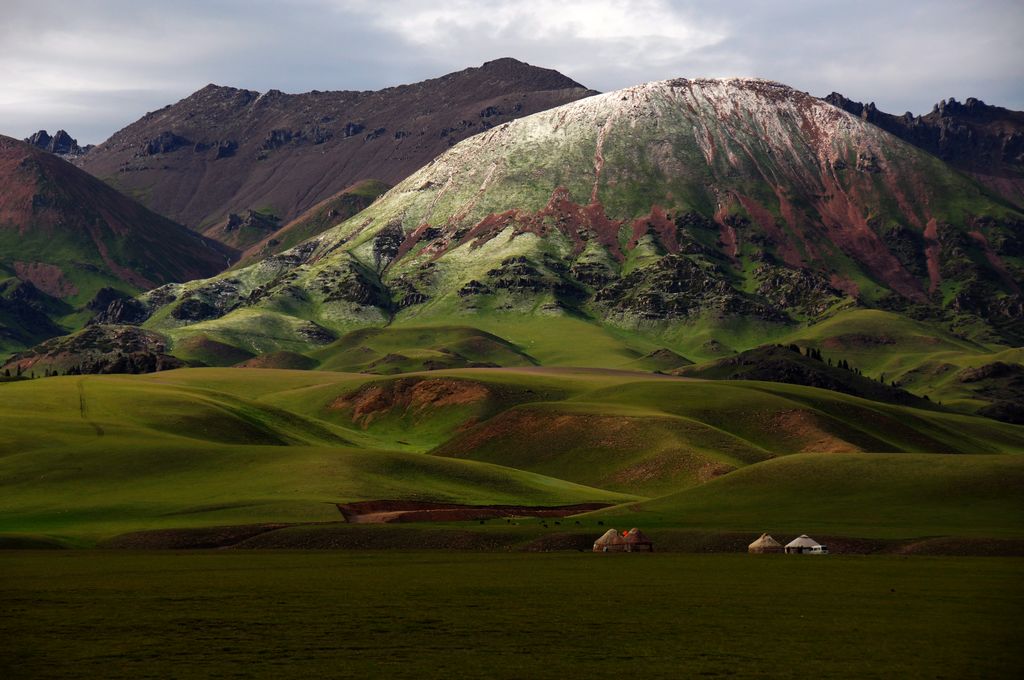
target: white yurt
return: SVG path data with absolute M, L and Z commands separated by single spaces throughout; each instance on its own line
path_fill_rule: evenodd
M 806 535 L 801 535 L 785 545 L 784 549 L 786 554 L 828 554 L 827 546 L 820 544 Z

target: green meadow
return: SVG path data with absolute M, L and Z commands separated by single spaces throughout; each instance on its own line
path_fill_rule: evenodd
M 595 502 L 611 506 L 583 519 L 579 527 L 639 525 L 661 530 L 806 533 L 880 539 L 935 537 L 1014 539 L 1024 537 L 1024 428 L 938 409 L 926 410 L 877 403 L 829 391 L 784 384 L 686 379 L 625 371 L 528 367 L 509 369 L 458 369 L 391 376 L 265 369 L 190 369 L 138 376 L 71 376 L 3 383 L 0 392 L 0 541 L 10 545 L 34 541 L 76 546 L 96 545 L 130 532 L 272 523 L 328 526 L 342 521 L 335 504 L 380 499 L 437 501 L 475 505 L 556 505 Z M 473 523 L 472 531 L 497 531 L 496 526 Z

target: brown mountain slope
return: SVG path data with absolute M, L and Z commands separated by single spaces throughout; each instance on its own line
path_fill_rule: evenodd
M 264 93 L 210 85 L 179 102 L 149 114 L 115 134 L 78 161 L 83 168 L 144 202 L 150 208 L 203 232 L 234 213 L 244 216 L 249 210 L 270 218 L 268 232 L 356 182 L 372 178 L 394 185 L 459 140 L 504 122 L 595 94 L 561 74 L 510 59 L 501 59 L 438 78 L 374 92 L 336 91 L 290 95 L 274 90 Z
M 952 98 L 940 102 L 926 115 L 914 116 L 908 112 L 898 116 L 879 111 L 873 103 L 865 104 L 851 100 L 833 91 L 825 100 L 941 158 L 958 169 L 968 173 L 1019 207 L 1024 207 L 1024 112 L 988 105 L 978 99 L 970 98 L 961 103 Z
M 214 274 L 225 268 L 233 254 L 227 248 L 149 210 L 57 156 L 11 138 L 0 137 L 0 281 L 14 279 L 33 284 L 29 289 L 9 281 L 7 288 L 23 292 L 6 300 L 9 314 L 0 315 L 0 346 L 15 346 L 21 334 L 16 328 L 31 310 L 34 327 L 46 327 L 39 316 L 74 316 L 74 310 L 81 310 L 105 287 L 132 294 L 169 282 L 184 281 Z M 38 333 L 32 331 L 28 335 L 38 340 Z M 21 309 L 31 302 L 32 310 Z

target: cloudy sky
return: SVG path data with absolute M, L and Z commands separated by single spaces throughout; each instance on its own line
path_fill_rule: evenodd
M 678 0 L 363 0 L 64 0 L 0 0 L 0 133 L 23 137 L 40 128 L 65 128 L 82 143 L 99 142 L 124 125 L 211 82 L 259 90 L 373 89 L 421 80 L 505 56 L 556 69 L 593 88 L 606 91 L 641 82 L 676 77 L 748 75 L 775 79 L 820 96 L 835 90 L 895 113 L 928 111 L 939 98 L 975 96 L 1011 108 L 1024 109 L 1024 8 L 1022 0 L 857 0 L 726 0 L 701 2 Z

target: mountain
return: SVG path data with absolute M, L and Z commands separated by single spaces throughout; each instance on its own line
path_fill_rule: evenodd
M 0 136 L 0 287 L 0 348 L 9 349 L 30 345 L 79 326 L 116 298 L 128 297 L 163 284 L 211 275 L 223 269 L 231 256 L 228 249 L 150 211 L 57 156 L 11 138 Z
M 955 167 L 969 174 L 1020 208 L 1024 208 L 1024 113 L 990 105 L 973 97 L 962 103 L 952 98 L 941 101 L 926 115 L 914 116 L 909 112 L 899 116 L 880 111 L 873 103 L 863 104 L 849 99 L 834 91 L 825 100 L 941 158 Z
M 594 97 L 500 126 L 460 144 L 408 178 L 356 217 L 281 255 L 212 280 L 168 288 L 151 295 L 146 304 L 179 308 L 185 291 L 191 306 L 202 300 L 208 308 L 199 321 L 217 319 L 220 326 L 239 308 L 266 315 L 308 319 L 334 329 L 447 316 L 516 312 L 575 316 L 658 335 L 705 318 L 717 325 L 751 319 L 772 327 L 818 318 L 834 307 L 855 304 L 913 310 L 917 313 L 973 315 L 977 322 L 1009 322 L 1019 317 L 1023 215 L 993 200 L 984 190 L 937 159 L 828 104 L 773 82 L 735 79 L 665 81 Z
M 313 206 L 362 180 L 374 179 L 394 185 L 458 141 L 499 124 L 594 94 L 578 83 L 554 71 L 536 67 L 511 59 L 501 59 L 438 78 L 373 92 L 340 91 L 287 94 L 274 90 L 263 93 L 211 84 L 179 102 L 149 114 L 115 134 L 80 160 L 81 167 L 146 204 L 148 208 L 221 240 L 231 213 L 245 217 L 251 211 L 266 217 L 247 243 L 235 245 L 250 246 Z
M 281 351 L 307 354 L 330 366 L 329 348 L 340 336 L 363 327 L 386 327 L 389 333 L 442 326 L 474 327 L 511 343 L 536 363 L 635 368 L 665 354 L 699 362 L 760 345 L 872 308 L 898 319 L 914 319 L 919 362 L 945 346 L 973 355 L 1020 342 L 1024 216 L 943 161 L 828 103 L 774 82 L 753 79 L 691 80 L 678 78 L 588 98 L 504 124 L 463 141 L 406 179 L 353 218 L 287 251 L 208 280 L 164 286 L 97 318 L 104 323 L 135 323 L 165 335 L 172 354 L 198 338 L 257 355 Z M 890 341 L 880 333 L 858 339 L 855 346 L 883 355 Z M 360 352 L 376 357 L 374 350 L 342 342 L 348 366 Z M 396 341 L 388 344 L 390 355 L 411 357 Z M 461 353 L 430 338 L 432 350 Z

